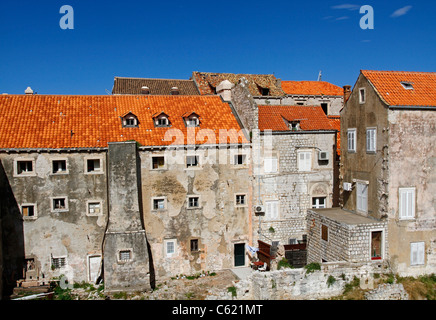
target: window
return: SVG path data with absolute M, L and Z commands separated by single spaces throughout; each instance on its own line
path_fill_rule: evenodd
M 247 204 L 246 199 L 246 195 L 244 194 L 237 194 L 236 197 L 236 206 L 245 206 Z
M 171 257 L 176 254 L 176 240 L 164 240 L 164 252 L 166 257 Z
M 88 210 L 87 214 L 93 216 L 101 215 L 102 213 L 102 206 L 101 202 L 95 201 L 93 202 L 88 202 Z
M 269 96 L 270 92 L 270 89 L 268 88 L 261 88 L 261 95 L 264 96 Z
M 308 151 L 302 151 L 298 152 L 298 170 L 301 171 L 311 171 L 312 163 L 312 152 Z
M 118 253 L 118 262 L 128 262 L 132 260 L 132 250 L 128 249 L 126 250 L 120 250 Z
M 356 185 L 356 189 L 357 195 L 356 193 L 357 199 L 356 203 L 357 205 L 357 211 L 364 212 L 362 213 L 367 213 L 368 211 L 368 184 L 358 182 Z
M 66 160 L 53 160 L 52 163 L 52 172 L 53 174 L 60 173 L 65 173 L 67 172 L 66 165 Z
M 198 196 L 192 196 L 188 197 L 188 208 L 198 208 L 200 207 L 200 203 L 199 198 Z
M 198 240 L 199 239 L 194 239 L 190 240 L 190 246 L 191 252 L 195 252 L 199 251 Z
M 321 227 L 321 239 L 325 241 L 328 241 L 328 226 L 322 224 Z
M 62 268 L 66 266 L 66 257 L 52 257 L 52 269 L 58 269 Z
M 382 259 L 382 248 L 383 240 L 382 231 L 375 231 L 371 232 L 371 260 L 378 260 Z
M 195 127 L 199 126 L 199 115 L 194 112 L 190 112 L 192 113 L 185 113 L 183 116 L 183 118 L 185 122 L 186 127 Z
M 404 89 L 408 90 L 412 90 L 414 89 L 413 84 L 414 83 L 408 82 L 401 82 L 401 86 L 402 85 Z
M 264 161 L 264 172 L 267 173 L 277 173 L 278 171 L 278 159 L 276 158 L 265 158 Z
M 34 173 L 33 169 L 33 161 L 31 160 L 20 160 L 18 161 L 17 162 L 17 174 L 20 175 L 24 175 Z
M 197 156 L 187 156 L 186 159 L 186 166 L 187 168 L 194 167 L 198 167 L 199 165 L 199 157 Z
M 279 201 L 275 200 L 276 201 L 265 201 L 265 209 L 266 207 L 265 217 L 268 219 L 277 219 L 278 217 Z
M 122 127 L 138 127 L 139 122 L 137 116 L 130 112 L 121 117 L 122 119 Z
M 415 217 L 415 188 L 399 188 L 399 218 L 402 219 L 414 219 Z
M 321 103 L 321 104 L 322 109 L 327 116 L 328 113 L 328 103 Z
M 157 157 L 152 157 L 152 169 L 164 169 L 165 167 L 165 157 L 163 156 L 155 156 Z
M 411 243 L 410 258 L 410 262 L 411 266 L 422 265 L 426 264 L 425 263 L 425 243 L 423 242 L 414 242 L 416 243 Z
M 289 124 L 289 129 L 292 131 L 299 131 L 300 129 L 300 121 L 290 121 Z
M 234 164 L 237 165 L 244 165 L 246 160 L 246 155 L 240 154 L 234 156 Z
M 347 133 L 348 151 L 351 152 L 356 152 L 356 129 L 348 129 Z
M 326 208 L 326 197 L 315 197 L 313 198 L 312 199 L 312 208 Z
M 364 104 L 366 101 L 366 92 L 365 88 L 360 88 L 359 91 L 359 102 L 360 104 Z
M 374 128 L 368 128 L 366 131 L 366 148 L 367 152 L 376 152 L 376 129 Z
M 55 212 L 68 211 L 68 201 L 66 197 L 58 197 L 54 198 L 51 198 L 52 202 L 52 211 Z
M 31 219 L 36 218 L 36 206 L 33 204 L 25 204 L 21 206 L 21 212 L 24 219 Z
M 162 210 L 166 209 L 165 202 L 165 198 L 157 198 L 152 200 L 153 202 L 153 210 Z
M 101 159 L 87 159 L 86 164 L 86 172 L 89 173 L 100 173 L 104 172 L 102 170 Z

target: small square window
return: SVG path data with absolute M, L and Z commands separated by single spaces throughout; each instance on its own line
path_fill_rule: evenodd
M 239 206 L 245 206 L 247 204 L 246 201 L 246 195 L 244 194 L 237 194 L 236 197 L 236 205 Z
M 234 164 L 237 165 L 244 165 L 246 162 L 246 155 L 242 154 L 238 154 L 234 156 Z
M 33 173 L 33 161 L 29 160 L 24 160 L 22 161 L 17 161 L 17 171 L 18 175 L 24 175 L 29 173 Z
M 165 157 L 161 156 L 154 156 L 156 157 L 152 157 L 152 169 L 163 169 L 165 166 Z
M 313 198 L 312 199 L 312 208 L 326 208 L 326 197 L 315 197 Z
M 52 165 L 52 172 L 53 174 L 60 173 L 64 173 L 67 171 L 66 164 L 66 160 L 53 160 Z
M 62 268 L 66 266 L 66 257 L 52 257 L 52 269 L 58 269 Z
M 67 198 L 63 197 L 58 197 L 60 198 L 52 198 L 52 211 L 56 212 L 57 211 L 68 211 L 68 203 Z
M 186 159 L 186 166 L 187 168 L 194 167 L 198 167 L 199 165 L 199 160 L 198 156 L 187 156 Z
M 200 204 L 199 199 L 199 197 L 188 197 L 188 208 L 199 208 Z
M 27 205 L 23 205 L 21 206 L 21 210 L 23 218 L 35 218 L 36 216 L 36 212 L 35 205 L 30 205 L 31 204 Z
M 194 239 L 190 240 L 190 246 L 191 252 L 195 252 L 199 251 L 198 240 L 199 239 Z
M 102 204 L 99 202 L 89 202 L 88 205 L 88 214 L 91 215 L 100 215 L 102 212 Z
M 100 173 L 102 172 L 101 159 L 87 159 L 87 165 L 86 172 L 91 173 Z
M 153 199 L 153 210 L 164 210 L 165 208 L 165 199 Z
M 132 251 L 130 250 L 120 250 L 119 252 L 118 261 L 121 262 L 127 262 L 132 260 Z

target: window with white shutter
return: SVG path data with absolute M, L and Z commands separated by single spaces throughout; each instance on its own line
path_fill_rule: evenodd
M 356 152 L 356 129 L 348 129 L 347 134 L 348 151 L 351 152 Z
M 368 128 L 366 132 L 367 136 L 366 135 L 367 148 L 367 152 L 376 152 L 376 129 L 374 128 Z
M 264 172 L 267 173 L 277 173 L 278 169 L 278 159 L 276 158 L 265 158 L 264 161 Z
M 364 212 L 362 213 L 367 213 L 368 211 L 368 185 L 365 183 L 359 183 L 359 181 L 356 185 L 356 190 L 357 202 L 356 200 L 357 211 Z
M 414 219 L 415 217 L 415 188 L 399 188 L 399 218 L 402 219 Z
M 278 217 L 278 215 L 279 201 L 265 201 L 266 213 L 265 215 L 266 219 L 277 219 Z
M 425 263 L 425 243 L 423 242 L 414 242 L 416 243 L 411 243 L 411 249 L 410 254 L 411 264 L 412 266 L 417 265 L 424 265 Z
M 309 151 L 302 151 L 298 152 L 298 170 L 304 172 L 311 171 L 312 163 L 312 153 Z

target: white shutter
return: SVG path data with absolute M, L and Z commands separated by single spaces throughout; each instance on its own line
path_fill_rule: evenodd
M 299 152 L 298 155 L 299 160 L 298 165 L 299 172 L 300 171 L 311 171 L 311 152 Z
M 417 242 L 415 243 L 411 243 L 410 261 L 411 265 L 424 265 L 425 263 L 425 243 L 423 242 Z
M 367 142 L 367 151 L 371 152 L 375 152 L 376 150 L 376 129 L 367 129 L 367 138 L 366 136 Z
M 278 166 L 278 159 L 276 158 L 265 158 L 264 161 L 264 172 L 267 173 L 273 173 L 277 172 Z
M 400 188 L 399 191 L 399 218 L 402 219 L 413 219 L 415 216 L 415 189 L 413 188 Z
M 363 212 L 368 212 L 368 185 L 363 183 L 357 183 L 356 194 L 356 202 L 357 210 Z
M 356 129 L 349 129 L 347 133 L 348 151 L 356 151 Z
M 277 201 L 267 201 L 265 202 L 266 210 L 266 218 L 269 219 L 277 219 L 278 217 L 278 210 L 279 202 Z

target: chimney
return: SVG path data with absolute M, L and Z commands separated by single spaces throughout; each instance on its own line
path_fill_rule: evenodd
M 231 90 L 234 86 L 230 81 L 226 80 L 224 80 L 216 87 L 216 91 L 219 96 L 224 100 L 222 101 L 231 101 Z
M 27 87 L 26 91 L 25 89 L 25 94 L 28 95 L 33 95 L 34 92 L 33 91 L 31 88 L 32 87 Z
M 344 104 L 346 103 L 349 98 L 351 94 L 351 86 L 349 85 L 347 85 L 343 87 L 344 91 Z

